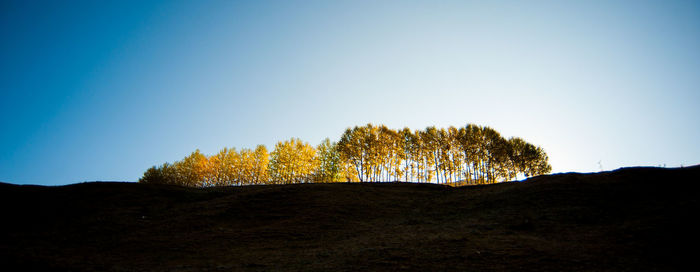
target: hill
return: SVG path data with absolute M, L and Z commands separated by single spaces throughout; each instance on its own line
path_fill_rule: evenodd
M 0 228 L 0 265 L 28 270 L 113 271 L 277 271 L 352 271 L 375 270 L 438 271 L 632 271 L 681 270 L 685 265 L 695 263 L 692 254 L 698 226 L 693 222 L 698 212 L 698 186 L 700 166 L 682 168 L 627 168 L 609 172 L 586 174 L 570 173 L 535 177 L 522 182 L 456 188 L 431 184 L 383 183 L 273 185 L 196 189 L 173 186 L 127 183 L 86 183 L 55 187 L 0 184 L 0 208 L 3 218 Z

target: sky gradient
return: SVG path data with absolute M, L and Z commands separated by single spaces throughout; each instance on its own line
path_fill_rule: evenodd
M 136 181 L 148 167 L 181 159 L 196 149 L 211 155 L 224 147 L 251 148 L 260 143 L 272 148 L 275 142 L 296 136 L 316 146 L 325 137 L 336 141 L 347 127 L 372 123 L 397 128 L 423 129 L 427 126 L 462 126 L 468 123 L 491 126 L 507 137 L 518 136 L 547 150 L 554 172 L 589 172 L 629 166 L 675 166 L 700 164 L 700 3 L 691 1 L 128 1 L 2 1 L 0 11 L 0 182 L 53 185 L 100 180 Z

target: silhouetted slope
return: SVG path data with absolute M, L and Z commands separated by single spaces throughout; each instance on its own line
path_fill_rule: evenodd
M 462 271 L 518 270 L 559 271 L 600 271 L 677 270 L 694 262 L 685 246 L 693 248 L 697 230 L 693 221 L 698 213 L 698 185 L 700 166 L 676 169 L 632 168 L 593 174 L 560 174 L 533 178 L 524 182 L 456 188 L 427 184 L 388 183 L 378 184 L 310 184 L 279 186 L 255 186 L 201 189 L 129 183 L 87 183 L 56 187 L 0 185 L 0 196 L 3 218 L 0 237 L 0 254 L 4 268 L 16 265 L 23 268 L 81 271 L 200 271 L 260 270 L 349 271 L 367 270 Z

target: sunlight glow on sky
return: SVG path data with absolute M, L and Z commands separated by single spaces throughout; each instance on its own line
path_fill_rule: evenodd
M 346 127 L 374 123 L 396 128 L 463 126 L 467 123 L 491 126 L 507 137 L 518 136 L 547 150 L 554 172 L 587 172 L 642 165 L 675 167 L 700 163 L 700 107 L 700 3 L 692 1 L 113 1 L 104 4 L 94 1 L 2 1 L 0 11 L 0 182 L 54 185 L 97 180 L 136 181 L 148 167 L 178 160 L 196 149 L 210 155 L 224 147 L 251 148 L 260 143 L 271 149 L 276 141 L 297 137 L 316 146 L 323 138 L 338 139 Z

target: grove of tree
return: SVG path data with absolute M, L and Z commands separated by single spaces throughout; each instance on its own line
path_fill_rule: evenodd
M 248 149 L 223 148 L 219 153 L 208 156 L 197 150 L 179 161 L 149 168 L 138 182 L 200 187 L 260 184 L 283 184 L 321 182 L 427 182 L 453 185 L 484 184 L 513 180 L 519 177 L 529 177 L 549 173 L 551 169 L 547 156 L 543 149 L 516 137 L 505 139 L 495 129 L 469 124 L 463 127 L 437 128 L 433 126 L 414 131 L 408 128 L 394 130 L 381 125 L 368 124 L 346 129 L 338 141 L 333 143 L 327 138 L 315 147 L 297 138 L 278 142 L 270 153 L 264 145 L 258 145 L 254 150 Z

